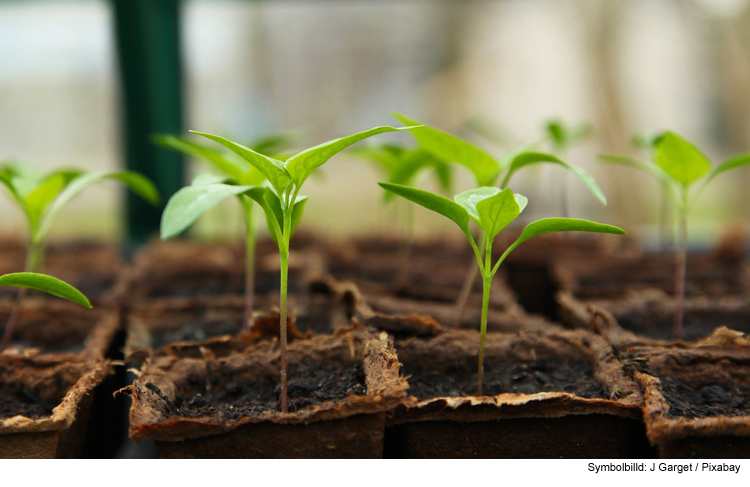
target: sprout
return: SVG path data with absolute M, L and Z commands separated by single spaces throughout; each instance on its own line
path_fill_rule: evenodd
M 122 182 L 142 198 L 155 205 L 160 201 L 157 189 L 149 179 L 138 173 L 127 171 L 120 171 L 100 173 L 88 173 L 79 169 L 61 169 L 52 171 L 44 175 L 39 175 L 26 165 L 7 163 L 0 166 L 0 186 L 4 186 L 11 199 L 22 210 L 27 221 L 29 232 L 29 241 L 25 269 L 26 273 L 41 270 L 44 256 L 44 242 L 49 231 L 56 218 L 65 205 L 83 190 L 92 185 L 109 180 L 116 180 Z M 5 330 L 5 335 L 12 336 L 25 287 L 21 286 Z M 8 344 L 0 344 L 0 351 Z
M 675 287 L 676 307 L 672 332 L 677 339 L 683 337 L 683 322 L 688 232 L 688 215 L 697 199 L 710 182 L 724 172 L 750 164 L 750 153 L 740 155 L 723 162 L 711 170 L 712 163 L 699 149 L 683 138 L 672 132 L 667 132 L 661 136 L 655 138 L 656 152 L 653 164 L 624 156 L 608 155 L 599 156 L 603 161 L 628 165 L 639 169 L 651 175 L 661 183 L 664 190 L 674 201 L 679 213 L 679 244 L 675 274 Z M 691 197 L 690 186 L 703 179 Z
M 291 235 L 301 219 L 307 197 L 298 194 L 305 181 L 321 166 L 337 153 L 362 140 L 378 134 L 413 128 L 376 127 L 372 129 L 327 142 L 300 152 L 283 161 L 259 153 L 249 148 L 219 136 L 200 132 L 193 132 L 223 145 L 242 158 L 243 163 L 251 165 L 263 175 L 266 181 L 263 185 L 236 184 L 236 180 L 203 176 L 194 180 L 192 185 L 179 191 L 169 201 L 162 218 L 162 238 L 169 238 L 185 230 L 203 213 L 220 201 L 230 196 L 242 195 L 256 202 L 264 211 L 271 235 L 279 248 L 281 267 L 280 304 L 280 371 L 281 385 L 280 404 L 282 413 L 288 412 L 287 382 L 287 285 Z
M 517 247 L 527 240 L 535 236 L 552 232 L 577 231 L 624 234 L 623 230 L 617 227 L 578 219 L 560 218 L 548 218 L 536 221 L 526 226 L 516 241 L 510 245 L 493 266 L 492 259 L 492 248 L 495 237 L 521 214 L 527 203 L 527 198 L 510 190 L 484 186 L 456 195 L 454 201 L 432 193 L 406 186 L 388 183 L 378 183 L 385 189 L 435 212 L 439 213 L 456 223 L 467 238 L 474 252 L 483 282 L 483 295 L 480 334 L 478 372 L 478 396 L 483 394 L 484 348 L 486 333 L 491 282 L 505 258 Z M 484 248 L 478 247 L 472 235 L 469 226 L 472 220 L 478 225 L 483 236 Z

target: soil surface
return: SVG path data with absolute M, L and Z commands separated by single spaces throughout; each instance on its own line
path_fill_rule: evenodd
M 668 414 L 670 417 L 677 418 L 681 417 L 689 419 L 722 416 L 750 416 L 750 387 L 741 387 L 725 388 L 717 384 L 710 384 L 693 387 L 670 378 L 661 378 L 661 384 L 662 392 L 670 407 Z
M 533 363 L 521 363 L 510 367 L 486 363 L 484 374 L 484 395 L 494 395 L 505 393 L 532 394 L 543 392 L 565 392 L 586 398 L 606 398 L 604 389 L 593 376 L 593 368 L 589 365 L 581 363 L 570 363 L 568 359 L 560 358 L 543 358 Z M 413 367 L 403 366 L 402 375 L 409 376 L 409 394 L 416 396 L 420 400 L 425 400 L 440 396 L 460 397 L 477 395 L 477 371 L 458 371 L 448 374 L 426 372 Z
M 717 313 L 696 313 L 686 309 L 683 326 L 683 340 L 692 341 L 709 336 L 716 328 L 723 326 L 746 333 L 750 331 L 750 316 L 734 315 L 724 315 Z M 674 338 L 672 330 L 674 317 L 671 311 L 665 315 L 645 312 L 641 310 L 633 310 L 632 312 L 620 313 L 614 313 L 616 320 L 622 328 L 641 336 L 656 339 L 670 340 Z
M 35 419 L 51 416 L 54 405 L 47 404 L 32 393 L 26 390 L 15 392 L 0 390 L 0 419 L 4 419 L 20 415 Z
M 173 415 L 183 417 L 192 417 L 219 416 L 227 420 L 231 420 L 254 415 L 270 410 L 278 410 L 280 389 L 278 377 L 267 377 L 263 382 L 241 383 L 229 381 L 217 387 L 220 371 L 216 371 L 217 377 L 213 378 L 210 391 L 186 399 L 178 395 L 172 403 Z M 331 366 L 315 365 L 295 371 L 290 374 L 288 382 L 289 410 L 296 411 L 329 401 L 342 401 L 352 394 L 366 395 L 365 375 L 361 364 Z M 188 378 L 191 386 L 206 387 L 205 377 L 192 376 Z

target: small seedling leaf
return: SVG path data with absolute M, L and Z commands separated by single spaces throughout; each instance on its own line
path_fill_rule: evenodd
M 457 203 L 445 197 L 426 191 L 401 185 L 381 182 L 379 185 L 385 189 L 422 206 L 428 209 L 443 215 L 455 222 L 467 236 L 471 239 L 471 235 L 469 229 L 469 215 L 466 209 Z
M 495 236 L 517 218 L 527 203 L 527 199 L 521 195 L 515 195 L 510 189 L 506 189 L 494 195 L 481 200 L 476 203 L 476 210 L 479 215 L 480 225 L 490 240 L 494 239 Z
M 477 210 L 477 204 L 484 199 L 497 195 L 502 191 L 498 188 L 493 186 L 484 186 L 460 193 L 454 196 L 454 201 L 464 208 L 472 219 L 481 226 L 481 219 Z
M 693 145 L 678 135 L 672 132 L 667 132 L 658 147 L 656 155 L 656 164 L 660 167 L 673 179 L 686 187 L 702 177 L 711 168 L 711 164 L 707 157 L 703 154 Z
M 513 245 L 514 247 L 533 237 L 548 233 L 576 231 L 618 234 L 625 234 L 625 231 L 618 227 L 606 224 L 599 223 L 581 219 L 563 218 L 546 218 L 531 223 L 524 228 L 521 235 Z
M 90 309 L 92 306 L 87 297 L 74 287 L 56 278 L 47 275 L 27 272 L 0 275 L 0 286 L 8 286 L 26 288 L 43 292 L 65 299 Z
M 213 183 L 188 186 L 181 189 L 172 196 L 167 204 L 162 216 L 161 225 L 161 238 L 165 240 L 175 237 L 184 231 L 190 226 L 204 213 L 226 198 L 232 196 L 238 195 L 247 191 L 253 187 L 249 186 L 242 186 Z
M 360 141 L 375 135 L 383 133 L 410 129 L 413 127 L 404 127 L 398 128 L 386 126 L 374 128 L 341 138 L 329 141 L 314 147 L 305 150 L 293 156 L 286 161 L 286 168 L 297 188 L 301 188 L 306 179 L 319 167 L 325 163 L 334 155 L 354 144 Z
M 478 186 L 491 185 L 499 173 L 500 165 L 496 159 L 478 147 L 453 135 L 430 126 L 425 125 L 402 114 L 397 113 L 393 116 L 408 125 L 423 125 L 412 130 L 413 135 L 424 149 L 430 152 L 436 157 L 448 162 L 459 164 L 468 168 L 475 176 Z

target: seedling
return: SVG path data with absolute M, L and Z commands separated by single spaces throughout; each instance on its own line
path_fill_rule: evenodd
M 480 148 L 455 136 L 430 126 L 424 126 L 411 132 L 424 149 L 443 160 L 461 165 L 469 169 L 475 177 L 477 187 L 497 185 L 499 180 L 499 189 L 506 189 L 512 177 L 522 168 L 541 163 L 556 164 L 573 173 L 583 182 L 586 187 L 603 205 L 607 204 L 607 199 L 593 177 L 581 168 L 569 164 L 559 157 L 553 154 L 529 151 L 536 143 L 530 144 L 515 151 L 498 160 Z M 465 279 L 460 293 L 456 301 L 456 327 L 461 324 L 470 293 L 480 268 L 472 263 Z M 400 114 L 393 115 L 405 124 L 418 125 L 419 122 Z M 563 140 L 576 140 L 571 135 Z M 480 240 L 480 248 L 486 243 Z
M 27 220 L 29 232 L 29 240 L 25 268 L 25 272 L 37 272 L 42 268 L 44 255 L 44 241 L 55 219 L 66 204 L 87 187 L 108 180 L 117 180 L 122 182 L 138 195 L 153 204 L 158 204 L 159 196 L 157 189 L 149 179 L 135 172 L 123 171 L 100 173 L 88 173 L 79 169 L 68 169 L 54 170 L 44 175 L 40 175 L 26 165 L 8 163 L 0 166 L 0 185 L 5 187 L 12 201 L 19 206 Z M 6 326 L 5 335 L 10 336 L 14 329 L 18 310 L 26 288 L 20 287 L 14 307 Z M 8 344 L 2 343 L 0 350 Z
M 655 165 L 623 156 L 604 156 L 602 160 L 628 165 L 642 170 L 657 179 L 673 200 L 678 212 L 679 223 L 678 246 L 675 274 L 675 293 L 676 305 L 673 328 L 673 333 L 676 338 L 683 338 L 683 323 L 688 233 L 688 215 L 697 199 L 706 187 L 720 174 L 745 165 L 750 164 L 750 153 L 740 155 L 723 162 L 711 170 L 712 163 L 697 147 L 673 132 L 666 132 L 657 143 Z M 690 186 L 703 179 L 691 196 Z
M 551 144 L 552 153 L 562 158 L 567 158 L 569 149 L 574 145 L 584 140 L 590 136 L 592 132 L 591 126 L 587 124 L 571 125 L 559 119 L 552 119 L 547 122 L 544 129 Z M 567 174 L 562 175 L 560 190 L 561 192 L 561 208 L 564 217 L 569 215 L 568 187 Z
M 173 149 L 186 155 L 206 161 L 223 175 L 215 177 L 207 174 L 200 175 L 194 180 L 192 185 L 179 191 L 180 197 L 192 201 L 200 192 L 193 186 L 200 186 L 207 182 L 212 183 L 223 183 L 236 186 L 254 186 L 262 184 L 265 180 L 265 175 L 233 151 L 220 151 L 208 146 L 194 142 L 184 137 L 169 135 L 158 135 L 153 138 L 158 144 Z M 257 216 L 252 198 L 242 193 L 235 194 L 242 206 L 245 225 L 245 310 L 243 321 L 243 329 L 248 330 L 251 325 L 251 317 L 254 299 L 255 273 L 255 256 L 257 225 Z M 255 140 L 250 145 L 253 151 L 279 159 L 285 159 L 284 151 L 293 140 L 292 135 L 287 133 L 269 135 Z M 162 239 L 172 238 L 186 229 L 185 227 L 177 233 L 164 231 L 162 226 Z
M 492 259 L 492 248 L 495 237 L 514 220 L 519 216 L 527 204 L 527 198 L 508 189 L 500 189 L 496 187 L 481 187 L 456 195 L 454 201 L 429 192 L 406 186 L 388 183 L 378 183 L 385 189 L 435 212 L 445 216 L 457 224 L 468 240 L 473 250 L 481 273 L 483 284 L 483 294 L 478 361 L 478 396 L 483 395 L 483 386 L 485 343 L 491 283 L 501 264 L 512 251 L 527 240 L 535 236 L 552 232 L 579 231 L 620 234 L 625 233 L 622 229 L 609 225 L 579 219 L 561 218 L 549 218 L 538 220 L 526 226 L 519 237 L 505 251 L 493 266 Z M 470 224 L 472 220 L 478 225 L 483 236 L 484 250 L 478 247 L 470 230 Z
M 225 146 L 259 171 L 267 181 L 262 185 L 239 185 L 230 180 L 206 176 L 197 178 L 190 187 L 184 188 L 173 196 L 168 203 L 162 218 L 162 238 L 169 238 L 182 232 L 188 227 L 203 213 L 225 198 L 242 194 L 256 202 L 264 211 L 271 235 L 278 246 L 281 266 L 280 285 L 280 380 L 281 384 L 280 403 L 282 412 L 288 412 L 287 382 L 287 284 L 291 237 L 301 218 L 307 197 L 298 194 L 305 181 L 321 166 L 336 154 L 357 142 L 377 134 L 413 128 L 376 127 L 372 129 L 330 141 L 295 154 L 284 162 L 263 154 L 219 136 L 200 132 L 193 132 Z

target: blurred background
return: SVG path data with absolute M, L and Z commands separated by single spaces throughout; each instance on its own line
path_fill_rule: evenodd
M 182 102 L 170 112 L 182 119 L 181 128 L 220 133 L 245 141 L 275 131 L 297 130 L 300 149 L 377 125 L 391 124 L 390 111 L 397 110 L 467 138 L 499 156 L 520 143 L 538 139 L 550 117 L 594 126 L 593 136 L 570 151 L 569 160 L 594 174 L 611 202 L 604 208 L 574 179 L 569 177 L 571 216 L 593 218 L 618 225 L 649 240 L 657 234 L 659 192 L 656 182 L 627 168 L 597 164 L 595 154 L 614 151 L 649 158 L 631 142 L 636 133 L 673 129 L 696 144 L 716 163 L 750 148 L 750 0 L 653 0 L 329 1 L 151 0 L 152 4 L 166 3 L 177 11 L 177 24 L 152 24 L 153 36 L 145 36 L 128 16 L 126 0 L 0 0 L 0 160 L 13 158 L 38 167 L 77 166 L 99 171 L 124 166 L 128 144 L 138 144 L 138 112 L 171 97 Z M 380 232 L 393 227 L 391 210 L 383 207 L 376 169 L 344 153 L 325 166 L 323 177 L 310 180 L 302 191 L 310 197 L 304 225 L 335 237 Z M 698 203 L 692 219 L 693 244 L 707 244 L 731 225 L 747 227 L 750 204 L 750 169 L 719 178 Z M 53 229 L 53 235 L 116 239 L 124 236 L 124 192 L 110 184 L 90 189 L 70 205 Z M 519 174 L 510 187 L 530 197 L 526 219 L 559 215 L 559 169 L 547 168 Z M 202 219 L 192 234 L 208 239 L 240 234 L 242 223 L 236 203 L 231 200 Z M 181 91 L 167 84 L 143 97 L 127 96 L 139 62 L 146 62 L 181 81 Z M 458 232 L 437 217 L 418 211 L 415 230 L 421 235 Z M 21 214 L 4 198 L 0 203 L 0 231 L 23 231 Z M 161 56 L 171 38 L 180 52 L 176 63 L 165 65 Z M 479 122 L 491 127 L 498 139 L 493 141 L 469 129 Z M 470 188 L 471 178 L 460 170 L 456 192 Z M 206 166 L 189 161 L 188 175 Z M 158 164 L 158 156 L 142 159 L 142 164 Z M 410 141 L 407 133 L 389 139 Z M 178 164 L 173 157 L 161 164 Z

